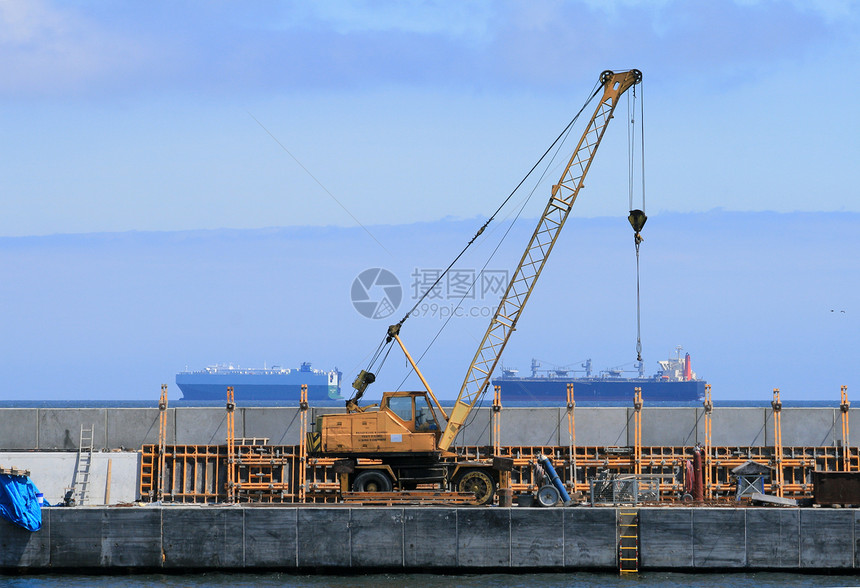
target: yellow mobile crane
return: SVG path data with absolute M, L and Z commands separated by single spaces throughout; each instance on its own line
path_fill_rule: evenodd
M 442 407 L 400 338 L 400 323 L 389 327 L 385 343 L 397 342 L 425 387 L 426 391 L 407 391 L 385 392 L 378 406 L 360 407 L 358 401 L 376 376 L 363 370 L 352 385 L 358 391 L 347 403 L 347 413 L 320 415 L 308 437 L 309 452 L 316 455 L 343 458 L 340 471 L 348 474 L 350 487 L 356 492 L 410 490 L 421 484 L 450 484 L 459 492 L 474 492 L 479 505 L 492 500 L 499 474 L 487 463 L 442 459 L 456 457 L 450 447 L 471 411 L 489 384 L 490 378 L 576 199 L 620 97 L 642 79 L 641 72 L 635 69 L 621 72 L 605 71 L 600 75 L 601 98 L 558 183 L 553 186 L 548 203 L 470 365 L 450 416 Z M 644 212 L 632 210 L 630 220 L 637 235 L 645 221 Z

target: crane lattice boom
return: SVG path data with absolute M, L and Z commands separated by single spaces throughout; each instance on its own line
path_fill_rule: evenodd
M 484 391 L 512 332 L 528 299 L 575 201 L 621 95 L 632 86 L 639 83 L 643 77 L 637 69 L 617 73 L 609 71 L 602 72 L 603 96 L 564 171 L 558 184 L 554 185 L 549 201 L 468 370 L 446 428 L 438 446 L 444 451 L 450 447 L 468 415 Z

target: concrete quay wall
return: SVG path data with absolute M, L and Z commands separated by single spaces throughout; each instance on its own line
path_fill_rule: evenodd
M 0 410 L 0 450 L 77 450 L 81 425 L 94 427 L 95 449 L 138 449 L 144 444 L 157 444 L 159 411 L 155 408 L 87 408 L 81 409 L 19 408 Z M 504 408 L 501 414 L 501 444 L 506 445 L 567 445 L 571 441 L 566 408 L 536 408 Z M 704 409 L 696 407 L 649 407 L 645 405 L 642 417 L 642 444 L 648 446 L 690 446 L 704 442 Z M 727 408 L 713 409 L 713 444 L 717 446 L 770 446 L 774 444 L 773 412 L 768 408 Z M 785 408 L 782 412 L 782 441 L 784 446 L 835 446 L 841 441 L 841 415 L 838 408 Z M 575 410 L 575 440 L 578 445 L 601 446 L 633 446 L 633 408 L 583 407 Z M 167 443 L 182 445 L 224 444 L 226 437 L 226 410 L 219 408 L 180 407 L 167 409 Z M 236 437 L 267 437 L 272 445 L 290 445 L 299 443 L 299 408 L 238 407 L 235 414 Z M 491 409 L 481 408 L 456 440 L 459 445 L 491 445 Z M 312 423 L 318 415 L 343 409 L 318 407 L 310 410 L 307 422 Z M 860 425 L 859 408 L 849 410 L 850 424 L 856 431 Z
M 575 569 L 617 570 L 617 508 L 578 508 L 262 507 L 213 507 L 147 506 L 131 508 L 84 507 L 44 509 L 42 530 L 33 534 L 0 519 L 0 570 L 127 569 L 150 570 L 233 569 L 374 570 L 461 570 L 475 572 L 530 568 L 550 570 Z M 717 508 L 639 508 L 641 569 L 802 570 L 857 570 L 860 566 L 858 548 L 860 511 L 853 509 Z

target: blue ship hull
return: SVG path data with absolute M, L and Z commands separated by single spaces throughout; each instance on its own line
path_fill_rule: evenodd
M 633 401 L 635 387 L 641 388 L 643 401 L 678 402 L 700 401 L 705 395 L 705 382 L 701 380 L 691 381 L 675 381 L 669 382 L 652 379 L 622 378 L 616 379 L 585 378 L 499 378 L 492 381 L 493 386 L 500 386 L 502 402 L 548 402 L 567 403 L 567 383 L 574 383 L 574 401 Z
M 201 371 L 180 373 L 176 375 L 176 383 L 183 395 L 183 400 L 193 401 L 226 400 L 228 387 L 233 387 L 235 401 L 278 401 L 299 403 L 302 385 L 307 385 L 308 401 L 329 401 L 342 399 L 340 387 L 341 373 L 335 370 L 330 372 L 310 369 L 310 364 L 303 364 L 302 369 L 247 369 L 213 366 Z

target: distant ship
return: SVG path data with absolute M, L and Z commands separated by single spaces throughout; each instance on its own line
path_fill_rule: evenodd
M 242 368 L 229 365 L 212 365 L 200 371 L 186 371 L 176 374 L 176 383 L 183 395 L 183 400 L 197 401 L 226 400 L 227 387 L 233 386 L 235 400 L 239 402 L 244 401 L 286 401 L 299 402 L 302 384 L 306 384 L 308 388 L 308 402 L 342 400 L 340 384 L 342 375 L 336 368 L 331 371 L 314 370 L 309 362 L 304 362 L 299 369 L 282 368 L 276 365 L 269 368 Z
M 684 402 L 701 400 L 704 396 L 706 382 L 698 378 L 692 370 L 689 352 L 681 359 L 681 347 L 677 347 L 678 357 L 658 362 L 660 369 L 654 376 L 645 377 L 642 362 L 638 363 L 639 377 L 624 377 L 621 369 L 609 369 L 592 376 L 592 363 L 590 359 L 583 363 L 585 376 L 571 375 L 573 370 L 561 369 L 541 370 L 539 360 L 532 360 L 532 377 L 518 377 L 518 370 L 502 368 L 502 375 L 492 380 L 493 386 L 500 386 L 502 402 L 552 402 L 565 403 L 567 399 L 567 384 L 573 383 L 574 401 L 633 401 L 635 387 L 641 388 L 643 400 Z

